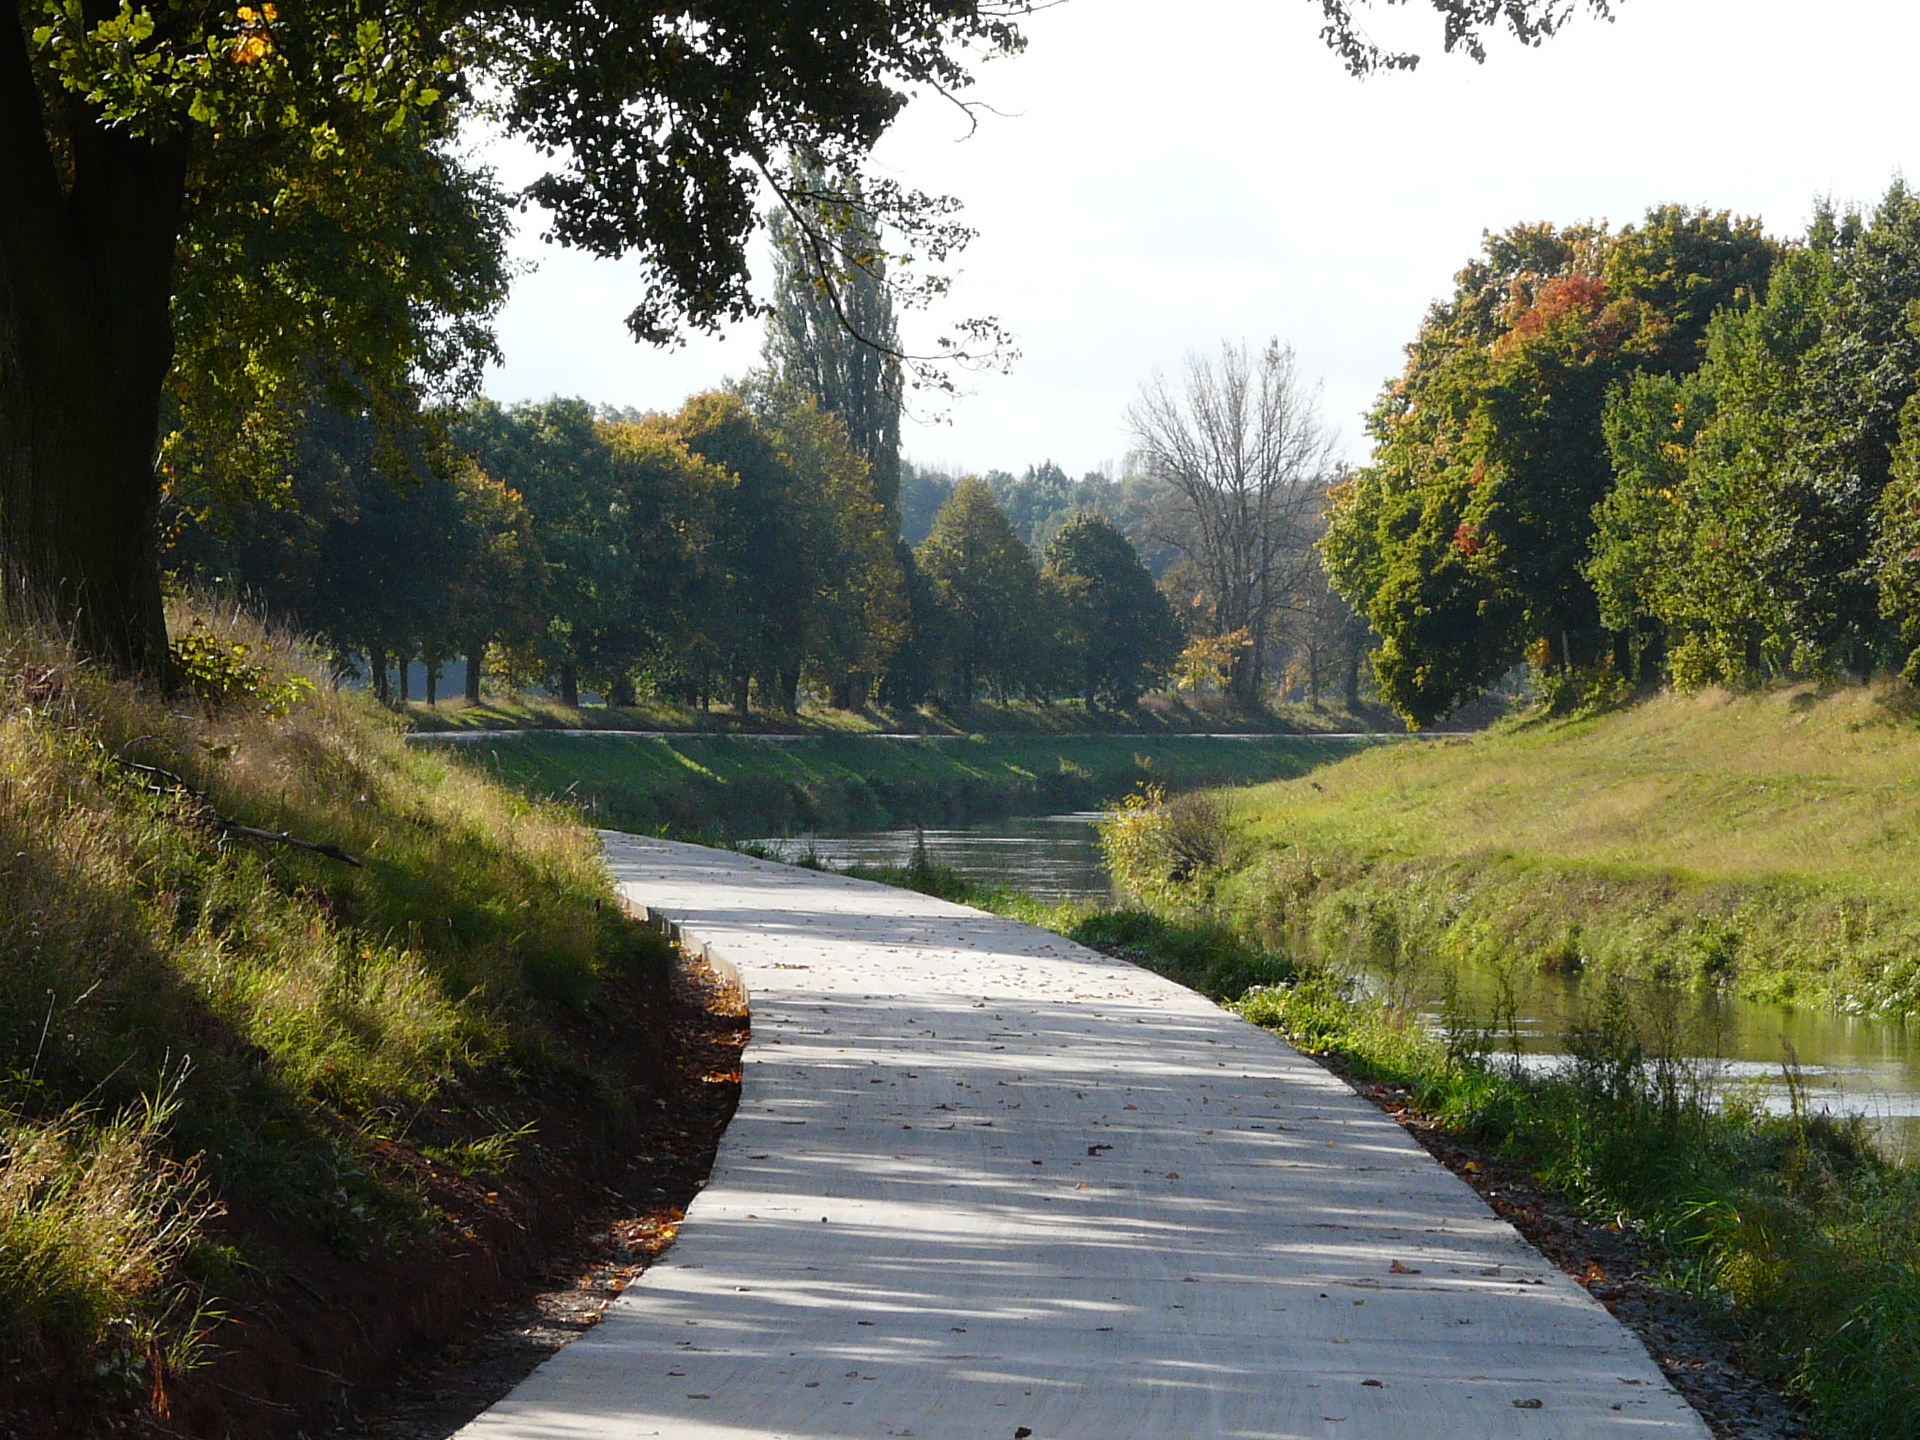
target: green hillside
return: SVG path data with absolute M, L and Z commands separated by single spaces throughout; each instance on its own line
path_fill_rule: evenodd
M 1326 957 L 1410 945 L 1446 958 L 1663 974 L 1758 995 L 1903 1011 L 1920 1003 L 1920 734 L 1904 690 L 1852 688 L 1826 694 L 1804 686 L 1751 695 L 1670 696 L 1590 719 L 1520 724 L 1484 734 L 1374 748 L 1331 767 L 1245 792 L 1231 806 L 1239 848 L 1219 891 L 1269 930 Z
M 72 1433 L 106 1433 L 93 1406 L 146 1406 L 201 1433 L 281 1434 L 340 1400 L 346 1380 L 315 1399 L 308 1373 L 377 1380 L 410 1345 L 442 1336 L 536 1262 L 553 1229 L 571 1234 L 573 1206 L 653 1108 L 663 1068 L 654 1015 L 669 966 L 665 943 L 621 913 L 591 835 L 567 812 L 511 793 L 453 758 L 404 744 L 400 723 L 365 698 L 335 691 L 300 655 L 244 622 L 178 616 L 188 686 L 173 695 L 107 676 L 56 645 L 13 631 L 0 664 L 0 1361 L 0 1434 L 67 1434 L 49 1416 L 72 1411 Z M 407 1305 L 381 1309 L 392 1275 L 406 1276 Z M 536 1175 L 546 1204 L 517 1200 L 522 1181 Z
M 1176 790 L 1239 785 L 1297 775 L 1351 753 L 1359 742 L 1299 736 L 1214 737 L 994 736 L 893 738 L 846 736 L 795 738 L 529 735 L 461 742 L 460 753 L 532 795 L 568 798 L 599 824 L 645 832 L 657 830 L 736 837 L 954 824 L 1012 814 L 1050 813 L 1097 806 L 1145 784 Z

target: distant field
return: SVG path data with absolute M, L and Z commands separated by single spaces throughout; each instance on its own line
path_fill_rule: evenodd
M 827 735 L 789 740 L 695 736 L 661 737 L 530 735 L 460 742 L 460 753 L 531 794 L 570 798 L 597 823 L 613 828 L 739 838 L 769 835 L 957 824 L 1011 814 L 1037 814 L 1095 807 L 1150 784 L 1170 791 L 1248 784 L 1298 775 L 1349 755 L 1360 742 L 1274 735 L 1227 739 L 1173 735 L 1148 738 L 1023 736 L 888 738 Z
M 1920 739 L 1905 691 L 1851 688 L 1827 695 L 1805 687 L 1751 696 L 1664 697 L 1591 720 L 1518 726 L 1481 735 L 1378 747 L 1310 775 L 1255 788 L 1233 799 L 1234 830 L 1252 844 L 1227 888 L 1245 915 L 1286 916 L 1298 943 L 1329 952 L 1381 945 L 1426 947 L 1442 955 L 1583 969 L 1591 965 L 1734 984 L 1748 993 L 1905 1011 L 1920 1006 Z

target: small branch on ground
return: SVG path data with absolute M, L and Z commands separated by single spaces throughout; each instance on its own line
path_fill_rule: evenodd
M 154 794 L 186 796 L 200 807 L 202 821 L 220 834 L 284 846 L 310 852 L 358 868 L 364 868 L 364 861 L 336 844 L 303 839 L 286 832 L 278 832 L 246 824 L 220 813 L 207 795 L 173 772 L 157 766 L 115 757 L 121 767 L 145 777 L 145 789 Z

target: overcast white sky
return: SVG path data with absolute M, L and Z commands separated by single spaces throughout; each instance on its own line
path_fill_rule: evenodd
M 1757 213 L 1776 234 L 1801 234 L 1816 194 L 1871 203 L 1920 148 L 1912 63 L 1920 48 L 1920 7 L 1911 0 L 1623 0 L 1615 24 L 1583 18 L 1535 52 L 1499 44 L 1485 65 L 1432 53 L 1415 74 L 1353 81 L 1317 41 L 1318 5 L 1300 0 L 1070 0 L 1027 21 L 1027 53 L 983 67 L 974 95 L 997 109 L 969 139 L 950 105 L 917 101 L 882 146 L 879 161 L 906 184 L 960 196 L 980 237 L 961 260 L 953 313 L 998 315 L 1023 353 L 1010 374 L 973 377 L 939 423 L 909 422 L 903 442 L 910 459 L 955 470 L 1021 469 L 1050 457 L 1075 474 L 1124 457 L 1126 405 L 1155 368 L 1174 372 L 1193 348 L 1275 336 L 1296 346 L 1304 373 L 1324 379 L 1324 409 L 1356 459 L 1364 452 L 1359 419 L 1432 301 L 1489 230 L 1525 220 L 1632 219 L 1663 200 Z M 595 402 L 660 409 L 757 363 L 758 326 L 668 352 L 636 347 L 620 325 L 637 291 L 630 268 L 543 247 L 528 236 L 518 248 L 538 269 L 521 279 L 499 325 L 506 361 L 487 386 L 502 401 L 579 394 Z M 1434 52 L 1438 26 L 1421 13 L 1375 27 Z M 524 162 L 502 152 L 503 173 L 524 176 Z

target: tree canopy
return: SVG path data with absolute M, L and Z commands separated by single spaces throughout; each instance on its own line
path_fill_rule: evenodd
M 1777 250 L 1753 222 L 1718 213 L 1665 206 L 1615 235 L 1602 226 L 1523 225 L 1487 238 L 1483 253 L 1460 272 L 1452 299 L 1431 311 L 1409 351 L 1405 373 L 1387 387 L 1369 419 L 1373 460 L 1337 488 L 1323 552 L 1336 585 L 1382 636 L 1375 669 L 1384 695 L 1415 725 L 1439 719 L 1532 654 L 1547 676 L 1570 676 L 1614 656 L 1615 636 L 1603 620 L 1601 597 L 1587 571 L 1599 507 L 1614 486 L 1614 466 L 1603 424 L 1610 396 L 1635 375 L 1661 376 L 1696 365 L 1709 316 L 1762 295 Z
M 1434 308 L 1372 415 L 1373 461 L 1336 489 L 1323 552 L 1335 582 L 1382 637 L 1374 667 L 1383 693 L 1413 725 L 1435 720 L 1527 659 L 1550 702 L 1568 708 L 1656 683 L 1750 685 L 1793 675 L 1827 680 L 1893 669 L 1920 678 L 1920 330 L 1920 198 L 1898 181 L 1869 212 L 1819 207 L 1805 237 L 1784 243 L 1725 213 L 1666 205 L 1630 228 L 1521 226 L 1490 238 L 1448 302 Z
M 636 264 L 633 335 L 657 343 L 756 313 L 746 258 L 761 190 L 795 199 L 776 157 L 804 153 L 821 174 L 852 175 L 915 89 L 960 96 L 975 57 L 1018 50 L 1026 0 L 906 0 L 880 7 L 855 1 L 583 4 L 583 0 L 453 0 L 402 10 L 346 0 L 293 4 L 118 6 L 104 0 L 23 0 L 0 30 L 0 557 L 11 581 L 72 622 L 81 646 L 125 666 L 165 665 L 156 528 L 164 493 L 152 460 L 163 448 L 174 505 L 201 512 L 230 490 L 288 496 L 297 430 L 311 412 L 360 408 L 379 421 L 373 460 L 404 470 L 395 433 L 440 386 L 456 390 L 491 352 L 487 321 L 503 294 L 505 197 L 491 175 L 459 159 L 452 141 L 473 120 L 527 140 L 549 163 L 520 197 L 543 208 L 553 241 Z M 868 181 L 857 200 L 870 233 L 938 258 L 966 238 L 947 204 L 892 183 Z M 1429 0 L 1445 20 L 1445 45 L 1480 55 L 1482 34 L 1501 27 L 1529 42 L 1553 31 L 1570 7 L 1562 0 Z M 1357 72 L 1412 63 L 1368 44 L 1356 20 L 1365 0 L 1323 0 L 1327 39 Z

